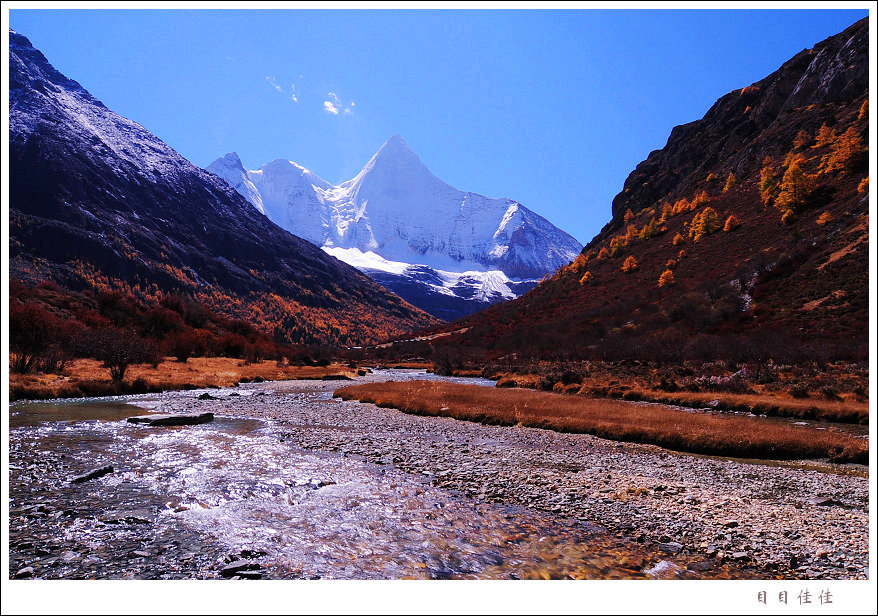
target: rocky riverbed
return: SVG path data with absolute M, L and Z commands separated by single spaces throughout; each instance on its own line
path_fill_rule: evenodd
M 48 413 L 33 406 L 13 405 L 11 437 L 10 573 L 16 577 L 237 578 L 538 577 L 706 577 L 860 579 L 868 577 L 868 484 L 866 467 L 825 463 L 764 463 L 683 455 L 657 448 L 529 428 L 488 426 L 442 418 L 412 416 L 367 404 L 331 399 L 334 382 L 300 381 L 240 385 L 199 398 L 200 391 L 125 398 L 138 407 L 116 406 L 112 412 L 83 421 L 42 421 Z M 143 408 L 160 413 L 213 413 L 217 421 L 201 426 L 154 428 L 126 424 L 123 417 L 143 414 Z M 362 380 L 424 378 L 423 372 L 379 371 Z M 70 479 L 113 464 L 113 472 L 74 485 Z M 70 430 L 91 441 L 71 449 Z

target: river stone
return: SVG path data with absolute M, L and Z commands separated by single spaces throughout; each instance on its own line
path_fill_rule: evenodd
M 166 426 L 195 425 L 213 422 L 214 414 L 210 412 L 205 413 L 183 414 L 156 414 L 131 417 L 126 420 L 130 423 L 143 424 L 153 426 Z
M 667 542 L 659 544 L 659 548 L 666 552 L 670 554 L 675 555 L 682 551 L 683 545 L 678 542 Z
M 80 483 L 106 475 L 114 472 L 114 469 L 112 465 L 108 465 L 93 470 L 87 473 L 71 478 L 69 483 Z
M 832 498 L 824 497 L 814 497 L 806 501 L 808 505 L 823 506 L 828 506 L 836 504 Z
M 257 562 L 237 560 L 224 567 L 219 573 L 224 577 L 230 577 L 242 574 L 242 572 L 255 571 L 262 569 L 261 564 Z

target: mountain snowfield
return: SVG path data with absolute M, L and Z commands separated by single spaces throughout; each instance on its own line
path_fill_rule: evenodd
M 392 136 L 356 176 L 336 187 L 292 161 L 277 159 L 255 170 L 246 170 L 235 152 L 214 161 L 207 170 L 224 179 L 261 212 L 278 225 L 324 249 L 328 253 L 360 269 L 412 303 L 441 318 L 450 319 L 469 314 L 498 301 L 513 299 L 534 286 L 540 278 L 573 260 L 583 247 L 576 239 L 512 199 L 493 199 L 471 192 L 460 191 L 435 177 L 399 135 Z

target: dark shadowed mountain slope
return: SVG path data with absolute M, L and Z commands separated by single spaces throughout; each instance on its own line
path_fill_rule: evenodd
M 666 148 L 654 152 L 632 172 L 613 204 L 611 222 L 585 247 L 578 259 L 517 300 L 500 305 L 446 327 L 447 331 L 469 327 L 458 335 L 436 339 L 466 352 L 490 356 L 532 356 L 548 358 L 665 359 L 757 356 L 777 361 L 839 357 L 865 357 L 868 337 L 868 21 L 863 21 L 801 53 L 764 80 L 722 97 L 701 120 L 673 129 Z
M 280 338 L 295 342 L 360 343 L 433 323 L 433 319 L 390 293 L 354 269 L 323 253 L 316 247 L 276 226 L 221 180 L 193 165 L 141 126 L 110 111 L 76 82 L 58 73 L 25 36 L 10 31 L 10 276 L 30 282 L 50 279 L 76 289 L 115 287 L 146 296 L 180 290 L 231 316 L 248 318 Z

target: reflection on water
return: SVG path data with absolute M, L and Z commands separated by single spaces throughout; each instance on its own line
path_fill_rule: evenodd
M 36 426 L 45 422 L 73 422 L 91 420 L 103 420 L 108 421 L 123 420 L 129 417 L 143 414 L 144 409 L 128 403 L 109 400 L 93 401 L 78 401 L 55 402 L 18 403 L 13 406 L 10 413 L 10 429 L 28 426 Z
M 370 465 L 356 459 L 299 450 L 284 443 L 276 426 L 262 420 L 218 416 L 214 423 L 195 426 L 155 428 L 125 423 L 124 418 L 144 411 L 125 403 L 97 403 L 16 405 L 10 433 L 10 556 L 12 573 L 28 565 L 36 578 L 205 578 L 225 576 L 287 578 L 614 578 L 661 577 L 640 572 L 645 558 L 632 546 L 599 530 L 523 508 L 477 502 L 431 485 L 425 480 L 385 466 Z M 70 477 L 112 463 L 114 473 L 80 484 L 69 484 Z M 303 395 L 296 404 L 316 404 Z

